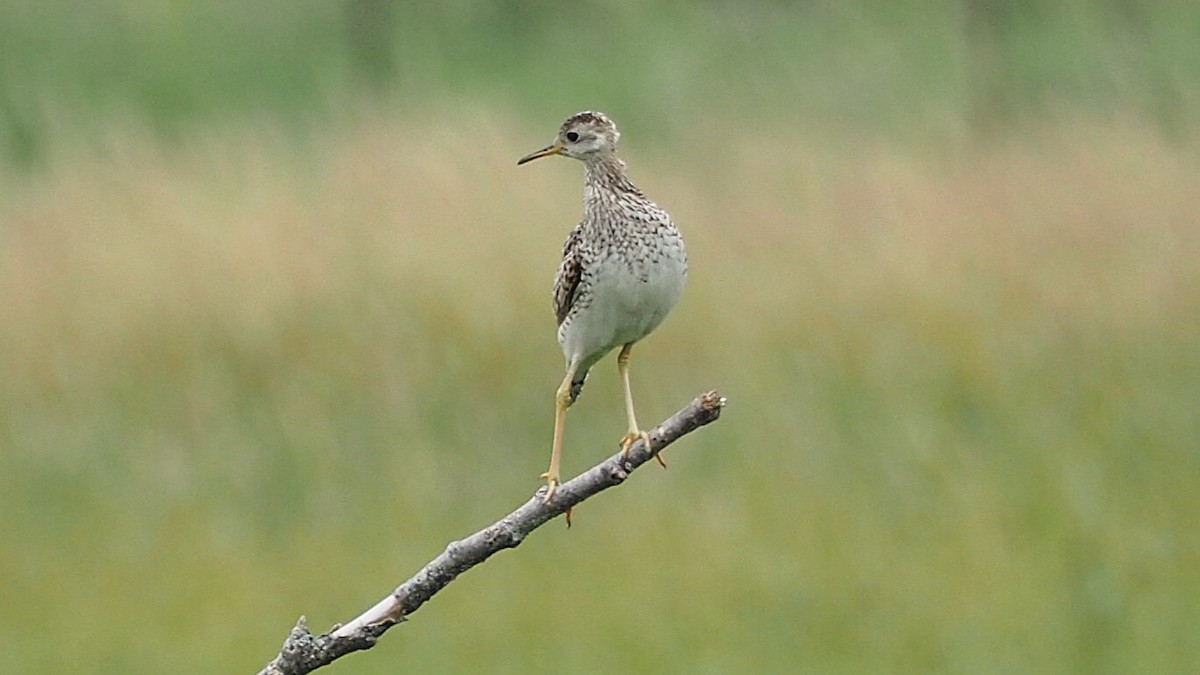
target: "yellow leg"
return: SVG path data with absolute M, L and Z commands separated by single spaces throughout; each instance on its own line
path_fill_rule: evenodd
M 573 363 L 568 366 L 566 374 L 556 393 L 555 400 L 556 405 L 553 443 L 549 469 L 540 477 L 547 481 L 548 488 L 543 500 L 544 504 L 550 502 L 560 484 L 560 461 L 563 438 L 566 411 L 572 404 L 570 393 L 572 380 L 577 366 Z
M 629 363 L 631 359 L 631 352 L 632 344 L 627 344 L 620 351 L 617 358 L 618 368 L 624 391 L 624 398 L 629 427 L 629 431 L 620 440 L 623 455 L 627 455 L 628 451 L 638 439 L 643 440 L 647 449 L 650 449 L 650 440 L 647 432 L 640 429 L 637 423 L 633 401 L 629 376 Z M 666 466 L 662 459 L 656 455 L 656 459 L 661 466 Z

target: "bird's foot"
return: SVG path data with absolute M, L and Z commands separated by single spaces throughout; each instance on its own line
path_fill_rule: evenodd
M 548 471 L 540 475 L 540 478 L 547 481 L 547 490 L 542 500 L 544 504 L 549 503 L 553 498 L 560 484 L 560 479 L 557 471 L 552 472 Z
M 548 504 L 554 497 L 560 484 L 560 480 L 556 473 L 553 475 L 549 471 L 540 475 L 540 478 L 547 481 L 547 490 L 542 499 L 542 504 Z M 573 508 L 567 508 L 564 513 L 567 526 L 570 529 L 572 522 Z
M 633 430 L 621 437 L 620 444 L 622 451 L 622 459 L 627 458 L 629 451 L 638 440 L 642 440 L 648 452 L 652 448 L 648 432 L 639 430 Z M 662 468 L 666 468 L 666 464 L 657 453 L 653 456 Z

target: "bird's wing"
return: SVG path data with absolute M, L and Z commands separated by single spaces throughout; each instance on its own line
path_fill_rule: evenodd
M 562 261 L 558 270 L 554 285 L 554 307 L 558 325 L 562 325 L 575 301 L 579 285 L 583 272 L 583 262 L 580 247 L 582 238 L 578 226 L 571 233 L 564 244 Z

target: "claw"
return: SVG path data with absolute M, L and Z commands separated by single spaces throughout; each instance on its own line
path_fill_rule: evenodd
M 555 495 L 560 484 L 560 482 L 557 476 L 552 477 L 550 473 L 546 472 L 541 475 L 540 478 L 547 481 L 547 490 L 542 500 L 542 504 L 549 504 Z M 564 513 L 567 527 L 570 528 L 572 524 L 572 520 L 573 508 L 567 508 Z
M 632 431 L 624 435 L 620 440 L 620 445 L 622 449 L 622 455 L 623 459 L 627 457 L 630 450 L 635 443 L 639 440 L 643 441 L 647 450 L 651 449 L 649 434 L 645 431 Z M 655 454 L 654 458 L 661 467 L 665 469 L 666 465 L 659 454 Z
M 651 447 L 648 433 L 644 431 L 632 431 L 621 437 L 620 442 L 623 458 L 627 456 L 630 450 L 639 439 L 643 441 L 647 450 Z
M 547 481 L 547 490 L 542 500 L 543 504 L 548 504 L 553 498 L 560 484 L 559 477 L 548 472 L 541 474 L 540 478 Z

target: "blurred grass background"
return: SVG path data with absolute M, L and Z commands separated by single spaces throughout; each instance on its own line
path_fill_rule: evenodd
M 0 471 L 0 658 L 11 672 L 253 672 L 269 659 L 301 612 L 318 631 L 358 613 L 455 539 L 489 523 L 528 497 L 544 467 L 561 364 L 548 294 L 563 237 L 579 215 L 580 167 L 557 159 L 518 169 L 514 159 L 548 141 L 565 115 L 602 108 L 620 122 L 634 179 L 672 211 L 688 238 L 693 278 L 676 314 L 639 349 L 633 380 L 643 422 L 655 422 L 712 386 L 732 401 L 722 420 L 668 451 L 669 471 L 650 470 L 578 512 L 576 528 L 550 527 L 456 582 L 371 652 L 340 661 L 329 672 L 1187 672 L 1200 658 L 1200 491 L 1200 137 L 1200 7 L 1192 2 L 758 2 L 406 3 L 381 0 L 231 2 L 0 2 Z M 567 425 L 566 470 L 582 469 L 613 449 L 624 424 L 613 364 L 599 366 Z

